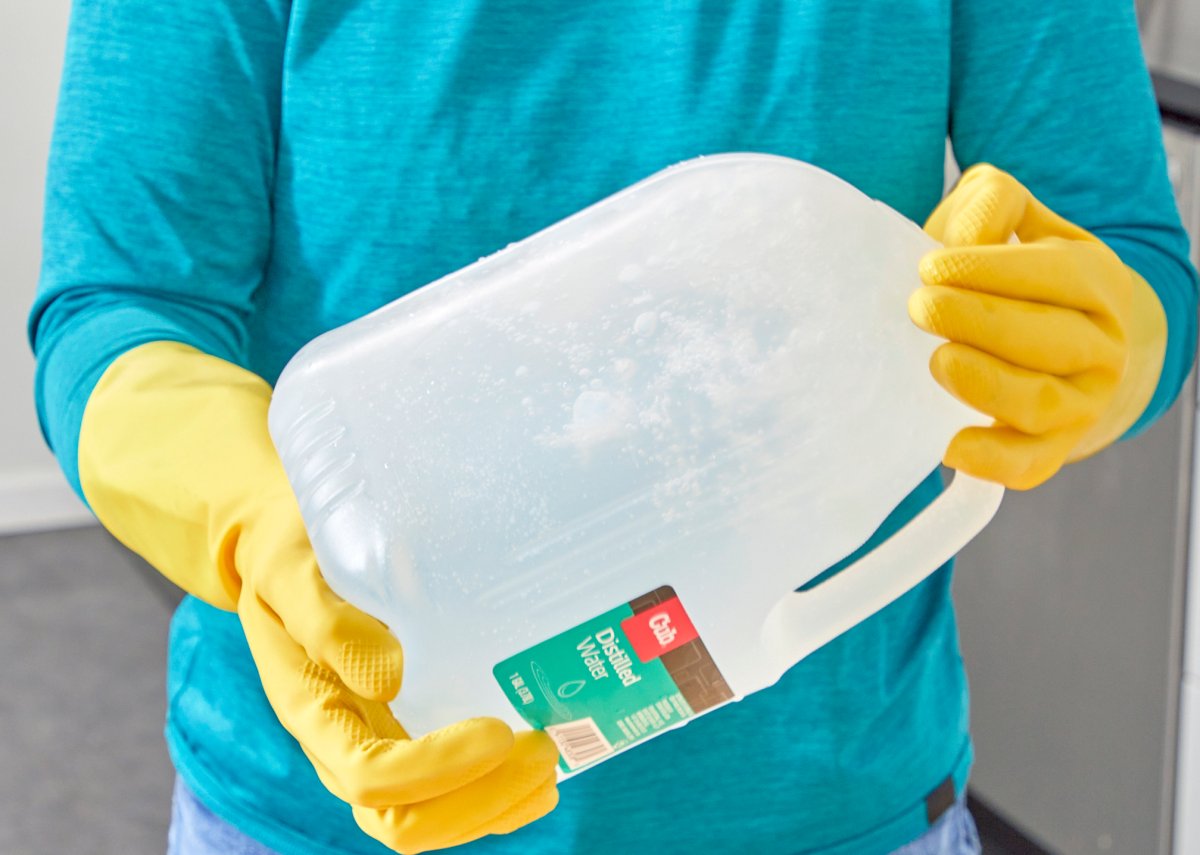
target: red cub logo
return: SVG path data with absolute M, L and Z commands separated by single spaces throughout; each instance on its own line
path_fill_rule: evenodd
M 697 638 L 698 634 L 677 596 L 623 620 L 621 627 L 641 662 L 648 662 Z
M 670 646 L 670 644 L 677 636 L 677 630 L 672 626 L 670 615 L 665 612 L 657 612 L 649 619 L 648 624 L 660 646 L 665 648 Z

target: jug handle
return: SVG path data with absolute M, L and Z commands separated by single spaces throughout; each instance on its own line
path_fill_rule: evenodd
M 763 629 L 763 643 L 776 657 L 783 671 L 902 596 L 960 551 L 995 515 L 1004 493 L 1003 486 L 958 472 L 942 494 L 900 530 L 859 560 L 813 588 L 788 594 L 772 608 Z

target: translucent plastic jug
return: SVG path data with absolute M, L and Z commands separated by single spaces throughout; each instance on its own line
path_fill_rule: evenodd
M 1003 490 L 958 474 L 943 495 L 891 539 L 840 573 L 804 593 L 795 590 L 855 550 L 938 463 L 953 434 L 966 425 L 988 423 L 935 385 L 926 363 L 939 341 L 912 326 L 905 309 L 921 256 L 935 244 L 917 225 L 819 168 L 772 155 L 730 154 L 684 162 L 310 343 L 288 365 L 276 387 L 269 427 L 295 490 L 321 569 L 336 592 L 392 627 L 406 650 L 404 683 L 394 712 L 414 735 L 478 714 L 546 729 L 560 746 L 564 777 L 777 681 L 792 664 L 894 600 L 950 558 L 991 519 Z

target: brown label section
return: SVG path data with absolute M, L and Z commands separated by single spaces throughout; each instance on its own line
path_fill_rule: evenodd
M 697 638 L 663 654 L 660 659 L 690 707 L 697 714 L 733 698 L 733 693 L 721 674 L 701 638 Z M 656 590 L 633 600 L 629 604 L 635 614 L 649 610 L 677 596 L 673 588 L 669 586 L 663 586 Z

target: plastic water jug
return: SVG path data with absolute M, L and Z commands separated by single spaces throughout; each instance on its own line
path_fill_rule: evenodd
M 282 372 L 270 411 L 270 430 L 292 483 L 320 566 L 334 591 L 391 627 L 406 649 L 404 683 L 393 711 L 414 736 L 478 714 L 545 729 L 559 745 L 563 778 L 777 681 L 791 665 L 899 597 L 951 557 L 992 518 L 1003 489 L 958 474 L 944 493 L 901 531 L 837 575 L 801 593 L 795 590 L 860 547 L 900 501 L 933 470 L 958 429 L 989 422 L 935 385 L 926 365 L 939 341 L 912 326 L 905 309 L 921 256 L 936 244 L 915 224 L 819 168 L 773 155 L 729 154 L 683 162 L 308 344 Z

